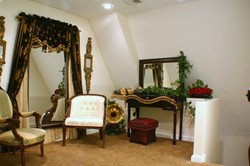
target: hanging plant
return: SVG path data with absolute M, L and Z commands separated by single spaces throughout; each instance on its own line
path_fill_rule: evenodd
M 188 96 L 187 90 L 188 91 L 184 84 L 185 84 L 185 81 L 190 73 L 193 66 L 194 65 L 191 65 L 189 61 L 188 61 L 186 56 L 184 55 L 183 51 L 180 51 L 180 54 L 178 58 L 179 58 L 178 63 L 179 75 L 179 79 L 174 82 L 176 83 L 174 83 L 177 87 L 176 91 L 179 96 L 180 97 L 185 101 Z

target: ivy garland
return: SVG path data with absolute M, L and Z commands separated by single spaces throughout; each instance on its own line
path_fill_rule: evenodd
M 179 75 L 179 79 L 177 80 L 173 83 L 177 88 L 175 89 L 167 87 L 163 87 L 161 88 L 154 86 L 150 86 L 146 88 L 139 89 L 135 89 L 134 94 L 139 96 L 148 95 L 164 96 L 168 96 L 174 98 L 180 98 L 184 101 L 188 96 L 188 89 L 184 87 L 184 84 L 186 79 L 188 75 L 191 71 L 192 66 L 187 59 L 183 52 L 184 51 L 180 51 L 180 54 L 178 58 L 178 65 Z

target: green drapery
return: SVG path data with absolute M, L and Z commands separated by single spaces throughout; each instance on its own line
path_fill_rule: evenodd
M 81 70 L 80 57 L 80 50 L 79 31 L 77 27 L 72 25 L 48 18 L 42 17 L 35 15 L 26 15 L 24 12 L 20 13 L 18 18 L 20 20 L 16 43 L 13 57 L 13 61 L 11 71 L 10 79 L 7 91 L 11 99 L 14 109 L 14 110 L 18 111 L 18 108 L 16 98 L 23 80 L 25 72 L 28 66 L 30 58 L 30 52 L 32 47 L 35 48 L 42 47 L 42 52 L 57 52 L 64 51 L 65 56 L 70 56 L 69 59 L 71 59 L 72 71 L 73 85 L 76 95 L 83 93 L 82 86 Z M 67 57 L 64 58 L 67 59 Z

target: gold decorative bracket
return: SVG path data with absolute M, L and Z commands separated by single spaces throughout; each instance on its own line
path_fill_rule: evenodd
M 87 94 L 89 94 L 91 81 L 91 74 L 93 70 L 93 55 L 91 55 L 92 47 L 92 42 L 90 37 L 89 37 L 87 42 L 86 49 L 86 54 L 84 56 L 84 70 L 85 74 L 86 88 Z

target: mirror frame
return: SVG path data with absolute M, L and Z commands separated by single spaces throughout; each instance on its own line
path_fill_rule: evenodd
M 2 57 L 2 59 L 0 55 L 0 62 L 1 64 L 5 64 L 5 60 L 6 48 L 6 41 L 2 40 L 0 40 L 0 47 L 3 47 Z M 1 53 L 0 52 L 0 54 L 1 54 Z
M 143 69 L 145 64 L 158 63 L 172 63 L 177 62 L 178 64 L 179 60 L 179 57 L 171 57 L 167 58 L 163 58 L 149 59 L 143 59 L 139 60 L 139 86 L 143 88 L 147 88 L 143 86 L 144 84 L 144 78 L 143 80 L 144 75 L 144 71 Z
M 2 50 L 2 57 L 0 57 L 0 63 L 1 65 L 5 64 L 6 47 L 6 42 L 7 41 L 3 40 L 5 31 L 5 18 L 4 16 L 0 16 L 0 47 L 4 48 Z

